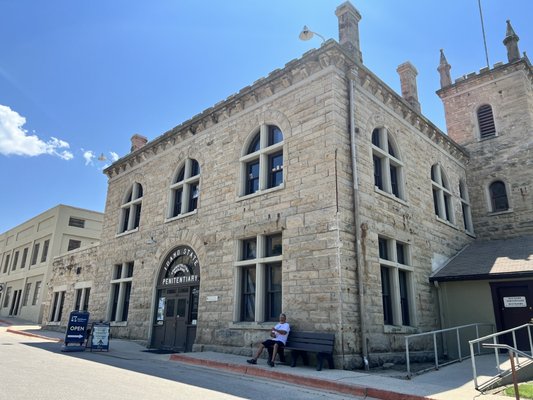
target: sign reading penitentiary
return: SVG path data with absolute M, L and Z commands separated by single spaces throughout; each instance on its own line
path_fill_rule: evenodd
M 91 329 L 91 339 L 90 343 L 91 351 L 94 350 L 109 351 L 109 340 L 110 324 L 105 322 L 93 322 Z
M 510 297 L 503 297 L 504 307 L 507 308 L 514 308 L 527 307 L 527 303 L 526 298 L 525 296 L 512 296 Z

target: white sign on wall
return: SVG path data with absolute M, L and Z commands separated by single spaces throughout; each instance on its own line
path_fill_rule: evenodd
M 525 296 L 512 296 L 510 297 L 503 297 L 504 307 L 506 308 L 510 308 L 527 307 L 527 303 L 526 298 Z

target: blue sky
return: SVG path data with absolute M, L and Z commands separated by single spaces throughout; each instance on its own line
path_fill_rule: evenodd
M 0 0 L 0 176 L 3 192 L 0 198 L 0 234 L 58 204 L 65 204 L 104 212 L 108 179 L 102 172 L 103 168 L 129 152 L 131 135 L 138 133 L 153 139 L 313 48 L 321 46 L 319 37 L 305 43 L 297 39 L 303 24 L 327 38 L 339 39 L 335 9 L 343 1 L 319 0 L 227 0 L 223 1 L 205 0 L 88 0 Z M 408 60 L 418 69 L 418 90 L 423 114 L 445 131 L 443 107 L 435 92 L 439 87 L 438 65 L 440 48 L 444 48 L 453 79 L 486 66 L 478 5 L 478 0 L 353 0 L 352 4 L 361 12 L 360 37 L 364 64 L 396 91 L 401 91 L 396 66 Z M 503 41 L 508 18 L 520 38 L 520 51 L 532 51 L 533 0 L 482 0 L 483 13 L 490 65 L 507 59 Z M 108 161 L 97 159 L 102 152 Z

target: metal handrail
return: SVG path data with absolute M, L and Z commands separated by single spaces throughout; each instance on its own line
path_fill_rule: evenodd
M 435 365 L 434 369 L 438 370 L 440 365 L 441 366 L 447 365 L 456 361 L 456 360 L 450 361 L 439 365 L 438 356 L 437 339 L 436 335 L 442 333 L 447 332 L 456 331 L 457 344 L 459 357 L 458 360 L 461 361 L 465 358 L 462 356 L 460 342 L 460 330 L 467 328 L 475 327 L 476 331 L 476 338 L 480 337 L 479 336 L 479 326 L 491 326 L 494 332 L 494 325 L 487 323 L 474 323 L 476 324 L 471 324 L 438 330 L 434 331 L 415 334 L 405 336 L 405 344 L 407 376 L 409 378 L 412 376 L 410 367 L 409 350 L 409 340 L 416 337 L 426 336 L 433 335 L 433 348 L 435 361 Z M 426 371 L 434 368 L 428 368 L 423 371 Z
M 507 349 L 511 366 L 511 370 L 513 382 L 515 397 L 518 400 L 520 399 L 519 395 L 518 384 L 516 374 L 516 370 L 514 361 L 515 355 L 520 355 L 529 359 L 533 361 L 533 357 L 517 349 L 505 344 L 483 343 L 482 346 L 486 348 L 503 349 Z
M 494 348 L 496 363 L 496 367 L 500 376 L 503 372 L 500 363 L 498 348 L 512 348 L 514 354 L 520 353 L 521 354 L 527 354 L 515 349 L 517 348 L 516 335 L 516 331 L 527 327 L 530 351 L 533 355 L 533 343 L 531 331 L 532 323 L 527 323 L 514 328 L 499 332 L 497 332 L 487 336 L 469 341 L 472 363 L 473 377 L 476 390 L 480 387 L 477 378 L 477 372 L 475 358 L 474 345 L 476 344 L 478 348 L 478 354 L 480 354 L 479 346 L 481 342 L 491 339 L 493 340 L 493 344 L 483 344 L 483 347 L 489 348 Z M 513 341 L 513 346 L 504 345 L 497 342 L 497 341 L 500 336 L 511 333 Z M 520 366 L 520 361 L 517 355 L 516 358 L 517 365 Z M 530 356 L 526 356 L 527 358 L 531 358 Z

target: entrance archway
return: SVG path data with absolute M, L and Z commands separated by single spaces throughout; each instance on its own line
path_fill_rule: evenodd
M 183 352 L 191 351 L 196 335 L 196 327 L 198 315 L 199 286 L 200 282 L 200 268 L 198 258 L 195 252 L 189 246 L 178 246 L 169 252 L 162 264 L 158 276 L 154 326 L 152 338 L 152 347 Z

